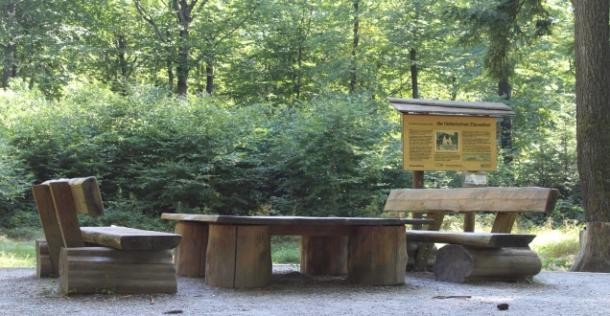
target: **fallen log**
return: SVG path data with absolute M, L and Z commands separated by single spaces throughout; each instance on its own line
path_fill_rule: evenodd
M 535 252 L 528 248 L 479 248 L 451 244 L 443 247 L 438 251 L 434 268 L 434 272 L 437 280 L 461 283 L 482 280 L 493 280 L 514 281 L 526 279 L 540 272 L 541 268 L 541 262 Z

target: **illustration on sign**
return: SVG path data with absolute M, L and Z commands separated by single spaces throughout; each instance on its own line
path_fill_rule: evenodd
M 459 137 L 457 131 L 436 131 L 436 151 L 454 152 L 458 152 L 459 144 Z
M 491 117 L 477 117 L 430 115 L 403 115 L 403 131 L 404 167 L 408 170 L 453 170 L 457 171 L 474 170 L 496 170 L 496 119 Z

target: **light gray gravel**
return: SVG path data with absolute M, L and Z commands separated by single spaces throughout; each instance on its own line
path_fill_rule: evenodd
M 210 288 L 199 279 L 179 278 L 178 294 L 174 295 L 98 295 L 63 297 L 57 294 L 57 281 L 53 279 L 36 279 L 33 269 L 0 269 L 0 315 L 165 315 L 383 315 L 587 315 L 610 315 L 610 274 L 551 272 L 542 272 L 530 283 L 501 283 L 497 282 L 462 285 L 435 281 L 432 275 L 423 273 L 408 273 L 405 286 L 385 287 L 364 287 L 351 284 L 336 278 L 311 278 L 298 273 L 298 267 L 287 265 L 275 265 L 273 283 L 268 288 L 253 290 L 234 290 Z M 500 303 L 509 303 L 509 311 L 498 311 L 496 306 Z M 438 298 L 438 296 L 471 296 L 468 298 Z

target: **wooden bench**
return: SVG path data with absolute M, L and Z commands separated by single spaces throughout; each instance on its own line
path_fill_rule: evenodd
M 143 293 L 176 293 L 175 269 L 172 260 L 172 249 L 178 245 L 181 237 L 175 234 L 147 231 L 123 227 L 79 227 L 77 212 L 99 215 L 104 211 L 98 186 L 94 177 L 83 178 L 52 180 L 33 186 L 33 193 L 44 231 L 46 242 L 36 241 L 37 263 L 37 273 L 40 277 L 51 276 L 59 276 L 60 289 L 63 294 L 114 293 L 130 294 Z
M 204 276 L 208 285 L 229 288 L 252 288 L 265 286 L 270 282 L 271 266 L 270 235 L 302 235 L 301 254 L 301 271 L 308 274 L 347 274 L 347 279 L 352 282 L 371 285 L 392 285 L 404 283 L 406 259 L 404 224 L 420 224 L 428 222 L 422 219 L 416 220 L 384 218 L 303 217 L 271 216 L 239 216 L 184 214 L 163 213 L 162 219 L 177 221 L 176 232 L 183 235 L 183 240 L 177 250 L 177 270 L 179 275 L 199 277 Z
M 433 269 L 438 280 L 461 282 L 484 279 L 516 280 L 529 277 L 538 273 L 541 267 L 540 261 L 535 253 L 529 249 L 529 244 L 535 236 L 510 234 L 517 215 L 523 212 L 548 212 L 553 209 L 558 197 L 558 191 L 554 189 L 531 187 L 522 188 L 504 187 L 488 187 L 482 188 L 432 189 L 402 189 L 392 190 L 386 202 L 384 212 L 392 216 L 404 216 L 408 211 L 417 215 L 424 213 L 434 222 L 428 225 L 427 230 L 414 230 L 405 232 L 414 259 L 415 270 L 424 270 L 428 262 L 428 257 L 432 243 L 446 243 L 449 244 L 438 251 Z M 490 233 L 454 232 L 439 232 L 445 215 L 451 213 L 462 213 L 466 214 L 475 212 L 490 212 L 497 213 Z

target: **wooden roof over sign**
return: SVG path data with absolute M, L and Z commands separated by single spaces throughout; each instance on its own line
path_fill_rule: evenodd
M 407 114 L 421 114 L 444 115 L 456 115 L 483 116 L 502 117 L 515 115 L 511 108 L 505 104 L 496 102 L 469 102 L 459 101 L 437 100 L 413 99 L 404 99 L 391 97 L 387 99 L 397 111 Z

